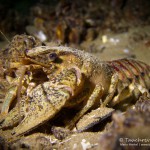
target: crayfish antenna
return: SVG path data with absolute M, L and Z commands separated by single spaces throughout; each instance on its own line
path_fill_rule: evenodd
M 9 44 L 10 42 L 4 33 L 0 30 L 0 32 L 4 38 Z

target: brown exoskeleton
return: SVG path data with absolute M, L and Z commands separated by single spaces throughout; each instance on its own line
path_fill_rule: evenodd
M 76 122 L 88 111 L 93 108 L 116 107 L 120 108 L 130 106 L 133 101 L 131 100 L 136 100 L 140 95 L 146 92 L 149 93 L 150 85 L 150 66 L 149 66 L 142 62 L 130 59 L 124 59 L 109 61 L 104 62 L 99 60 L 90 54 L 79 50 L 61 46 L 55 47 L 41 46 L 27 51 L 25 55 L 33 61 L 31 62 L 38 62 L 44 67 L 43 71 L 47 74 L 49 81 L 41 83 L 37 86 L 28 94 L 26 98 L 29 104 L 28 106 L 24 101 L 22 103 L 21 107 L 23 119 L 20 124 L 10 132 L 15 136 L 21 135 L 27 132 L 48 120 L 54 117 L 62 108 L 67 107 L 74 107 L 79 105 L 82 106 L 81 110 L 77 113 L 73 119 L 66 125 L 66 128 L 72 129 Z M 18 112 L 16 107 L 10 111 L 7 116 L 1 124 L 1 130 L 11 126 L 12 128 L 18 121 Z M 52 70 L 49 69 L 53 66 Z M 22 101 L 24 100 L 22 97 Z

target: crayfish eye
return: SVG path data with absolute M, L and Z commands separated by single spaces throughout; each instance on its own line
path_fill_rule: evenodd
M 56 53 L 52 53 L 50 55 L 49 53 L 49 58 L 52 62 L 53 61 L 58 57 Z

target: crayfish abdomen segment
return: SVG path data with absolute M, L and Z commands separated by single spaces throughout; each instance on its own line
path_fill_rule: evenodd
M 121 60 L 116 60 L 108 62 L 107 63 L 110 68 L 110 70 L 113 70 L 113 74 L 111 80 L 110 86 L 108 92 L 108 97 L 107 95 L 104 101 L 103 106 L 106 106 L 108 103 L 111 107 L 128 100 L 127 104 L 128 103 L 130 103 L 131 99 L 137 99 L 141 94 L 145 93 L 145 92 L 149 94 L 150 84 L 150 75 L 149 77 L 150 71 L 150 67 L 142 62 L 129 59 L 119 59 Z
M 145 88 L 150 88 L 149 81 L 150 83 L 149 71 L 150 73 L 150 66 L 147 65 L 139 61 L 137 61 L 129 59 L 119 59 L 121 60 L 117 60 L 109 62 L 108 62 L 110 67 L 113 68 L 115 74 L 116 71 L 119 75 L 120 80 L 123 80 L 124 81 L 128 79 L 130 81 L 135 80 L 135 82 L 139 82 L 140 84 L 142 83 Z

